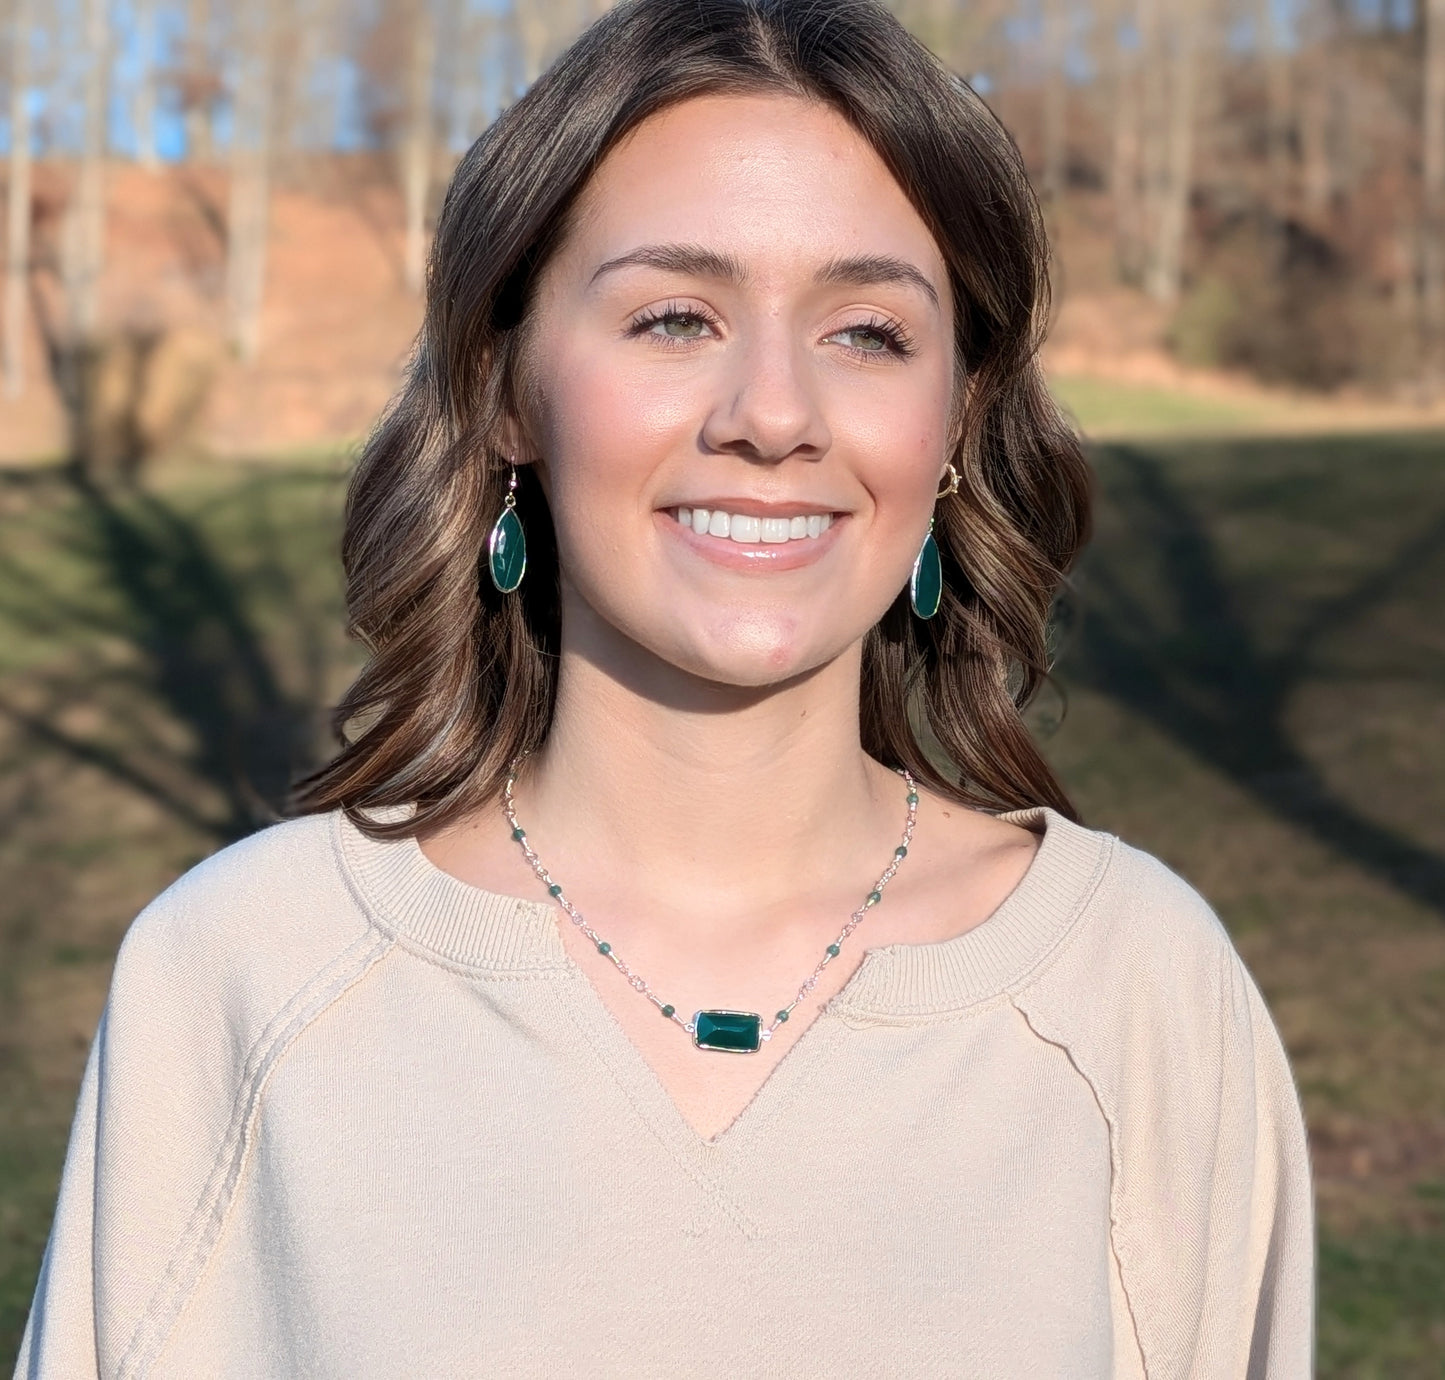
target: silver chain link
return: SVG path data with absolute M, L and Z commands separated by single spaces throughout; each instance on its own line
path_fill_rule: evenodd
M 523 753 L 512 761 L 503 791 L 502 809 L 522 850 L 534 873 L 548 890 L 549 895 L 563 910 L 575 925 L 623 975 L 633 989 L 641 993 L 662 1012 L 670 1005 L 661 999 L 642 976 L 634 971 L 586 921 L 542 862 L 530 843 L 516 816 L 513 792 L 518 771 L 527 754 Z M 883 890 L 898 870 L 912 840 L 917 812 L 917 786 L 908 769 L 895 768 L 908 787 L 907 817 L 901 843 L 865 900 L 852 914 L 811 974 L 800 987 L 795 997 L 760 1032 L 760 1040 L 767 1041 L 803 999 L 813 990 L 826 967 L 837 956 L 836 952 L 859 925 L 869 910 L 881 900 Z M 679 1017 L 675 1007 L 667 1017 L 689 1034 L 695 1033 L 693 1022 Z

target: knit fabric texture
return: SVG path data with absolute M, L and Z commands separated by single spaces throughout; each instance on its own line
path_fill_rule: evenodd
M 1257 989 L 1209 904 L 1162 861 L 1038 806 L 999 815 L 1042 836 L 1025 877 L 983 924 L 943 942 L 872 947 L 729 1128 L 708 1141 L 695 1133 L 563 945 L 555 905 L 472 888 L 434 867 L 414 841 L 375 842 L 337 813 L 280 824 L 226 849 L 182 877 L 136 920 L 125 939 L 84 1077 L 54 1224 L 15 1374 L 47 1380 L 434 1377 L 975 1377 L 979 1380 L 1306 1380 L 1312 1369 L 1315 1239 L 1301 1107 L 1281 1043 Z

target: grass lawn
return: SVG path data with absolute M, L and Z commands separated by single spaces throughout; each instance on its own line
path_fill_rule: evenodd
M 1164 859 L 1214 902 L 1268 998 L 1292 1056 L 1310 1123 L 1321 1212 L 1321 1376 L 1437 1380 L 1445 1373 L 1445 734 L 1445 436 L 1141 440 L 1096 447 L 1101 499 L 1097 537 L 1060 609 L 1058 684 L 1029 711 L 1032 723 L 1092 827 L 1107 828 Z M 265 821 L 285 782 L 324 742 L 323 710 L 357 664 L 344 639 L 335 549 L 343 464 L 318 459 L 164 474 L 128 496 L 79 487 L 53 471 L 0 471 L 0 1372 L 11 1363 L 43 1247 L 76 1086 L 120 935 L 137 909 L 188 864 Z
M 1280 404 L 1247 396 L 1232 398 L 1182 392 L 1176 389 L 1125 383 L 1098 377 L 1078 375 L 1054 379 L 1052 385 L 1055 396 L 1090 434 L 1113 436 L 1120 434 L 1154 436 L 1187 433 L 1235 433 L 1278 428 Z

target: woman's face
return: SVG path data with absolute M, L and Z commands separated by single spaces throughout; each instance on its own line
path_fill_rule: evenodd
M 527 457 L 539 461 L 555 523 L 562 577 L 564 635 L 594 646 L 619 634 L 666 663 L 716 683 L 760 687 L 820 666 L 855 646 L 904 588 L 927 528 L 945 461 L 954 370 L 952 305 L 946 266 L 931 234 L 872 147 L 831 108 L 789 96 L 697 97 L 652 117 L 609 153 L 583 191 L 570 233 L 541 276 L 529 324 Z

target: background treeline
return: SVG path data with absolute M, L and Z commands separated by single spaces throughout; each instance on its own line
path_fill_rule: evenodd
M 1167 312 L 1171 346 L 1186 363 L 1244 368 L 1265 379 L 1325 389 L 1347 383 L 1434 396 L 1445 378 L 1445 0 L 895 0 L 902 17 L 997 109 L 1021 143 L 1047 205 L 1068 288 L 1131 287 Z M 405 277 L 414 292 L 421 286 L 428 220 L 452 162 L 607 0 L 58 0 L 0 0 L 6 5 L 0 138 L 8 162 L 3 330 L 5 384 L 12 397 L 25 387 L 22 337 L 37 302 L 52 304 L 46 339 L 71 360 L 71 387 L 82 388 L 85 346 L 104 326 L 98 288 L 106 264 L 107 163 L 225 167 L 226 333 L 243 360 L 264 351 L 261 324 L 272 191 L 348 167 L 393 179 L 405 209 Z M 60 205 L 37 196 L 36 160 L 64 165 Z

